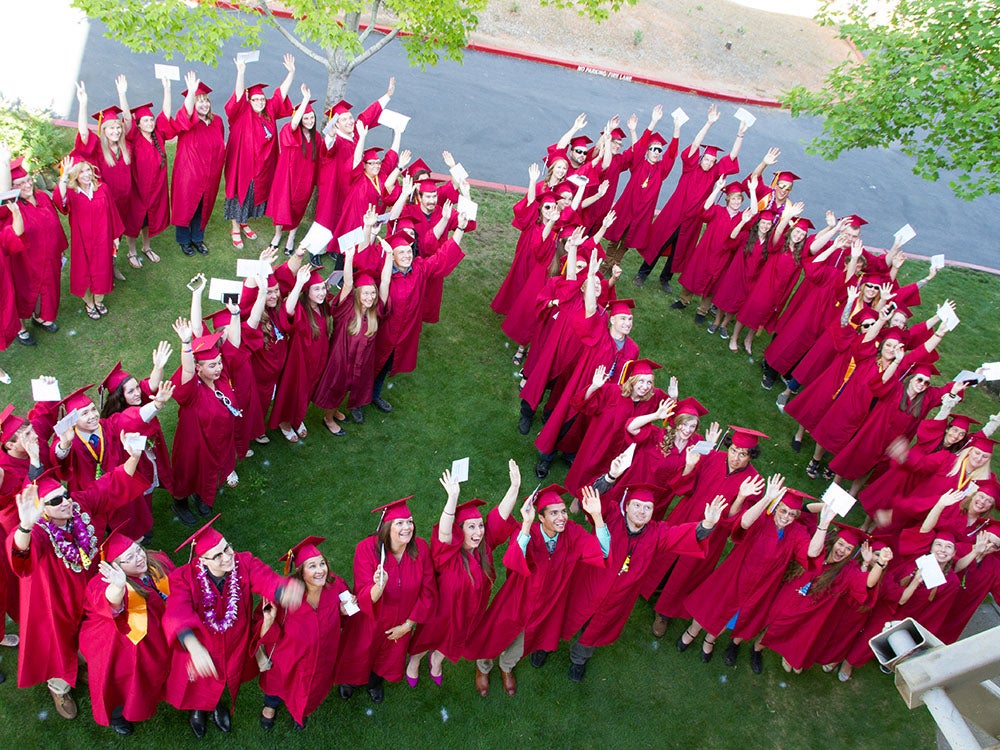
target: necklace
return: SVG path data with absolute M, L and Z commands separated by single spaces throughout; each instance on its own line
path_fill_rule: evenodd
M 97 539 L 89 514 L 81 511 L 78 503 L 73 502 L 73 516 L 64 527 L 58 527 L 51 519 L 43 518 L 39 522 L 48 534 L 56 555 L 68 569 L 76 573 L 89 569 L 98 548 Z
M 237 618 L 240 593 L 239 586 L 239 568 L 238 559 L 234 559 L 234 567 L 232 571 L 226 578 L 223 594 L 226 598 L 225 610 L 220 620 L 216 613 L 216 607 L 219 595 L 215 587 L 208 579 L 208 575 L 204 564 L 200 563 L 196 569 L 196 577 L 201 588 L 203 609 L 202 616 L 204 621 L 210 630 L 215 633 L 222 633 L 228 630 L 235 622 Z

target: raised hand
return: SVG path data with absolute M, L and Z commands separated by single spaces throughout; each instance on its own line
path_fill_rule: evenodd
M 600 495 L 593 487 L 588 485 L 583 487 L 581 491 L 581 505 L 584 511 L 596 519 L 601 516 L 601 506 Z
M 173 397 L 175 386 L 172 380 L 166 379 L 161 381 L 154 399 L 157 405 L 161 407 L 164 405 Z
M 173 329 L 178 336 L 182 344 L 191 344 L 192 334 L 187 318 L 179 317 L 172 325 Z
M 616 212 L 612 209 L 606 214 L 602 221 L 602 226 L 605 230 L 613 224 L 617 217 Z
M 677 400 L 679 393 L 679 385 L 678 380 L 676 376 L 670 376 L 667 392 L 669 397 L 675 401 Z
M 581 113 L 575 119 L 573 127 L 576 132 L 586 127 L 587 123 L 586 113 Z
M 445 470 L 439 480 L 440 483 L 445 490 L 449 501 L 457 501 L 460 493 L 460 483 L 454 480 L 449 470 Z
M 37 485 L 33 484 L 29 484 L 24 487 L 20 493 L 16 495 L 16 501 L 20 528 L 26 530 L 30 530 L 38 521 L 43 515 L 44 508 L 39 501 Z
M 538 163 L 532 163 L 528 169 L 529 178 L 533 184 L 539 180 L 541 172 Z
M 296 578 L 288 578 L 284 580 L 282 592 L 278 603 L 287 610 L 292 611 L 296 610 L 301 604 L 305 591 L 304 584 Z
M 706 505 L 702 525 L 707 529 L 712 529 L 720 520 L 725 509 L 728 507 L 728 503 L 723 495 L 719 494 L 714 497 L 710 504 Z
M 762 160 L 765 165 L 773 166 L 778 161 L 781 152 L 779 148 L 775 147 L 771 147 L 766 153 Z
M 86 109 L 88 97 L 83 80 L 76 83 L 76 93 L 78 102 L 82 109 Z
M 526 499 L 522 505 L 520 511 L 523 523 L 529 524 L 534 521 L 536 514 L 534 506 L 534 493 Z
M 610 376 L 607 372 L 605 365 L 601 364 L 596 368 L 592 377 L 591 386 L 595 389 L 599 388 L 605 384 Z
M 785 494 L 784 479 L 782 474 L 776 473 L 768 477 L 765 496 L 770 500 L 780 499 Z
M 866 566 L 870 567 L 875 559 L 875 554 L 869 542 L 865 540 L 862 544 L 860 548 L 861 557 Z
M 765 480 L 761 475 L 751 477 L 747 477 L 741 484 L 738 492 L 739 496 L 745 498 L 758 495 L 765 489 Z
M 636 114 L 632 113 L 628 119 L 626 124 L 630 131 L 634 131 L 637 127 L 638 123 L 638 118 Z
M 717 106 L 713 104 L 708 108 L 707 121 L 710 123 L 714 123 L 718 121 L 721 116 Z
M 107 585 L 123 589 L 126 585 L 127 577 L 118 563 L 109 563 L 103 560 L 99 562 L 98 570 L 102 580 Z
M 115 79 L 115 85 L 119 96 L 124 96 L 127 92 L 127 88 L 128 88 L 126 76 L 122 74 Z
M 395 77 L 390 77 L 388 83 L 385 95 L 390 98 L 394 95 L 396 81 Z
M 520 486 L 521 482 L 521 477 L 519 467 L 517 463 L 514 459 L 509 459 L 508 465 L 509 475 L 509 481 L 512 486 Z
M 718 443 L 719 438 L 721 435 L 721 427 L 718 422 L 712 422 L 705 436 L 705 439 L 714 445 Z
M 287 53 L 284 54 L 282 64 L 288 73 L 294 73 L 295 69 L 295 59 L 293 55 Z
M 195 71 L 189 71 L 185 76 L 185 82 L 188 92 L 196 92 L 199 83 L 199 79 Z
M 444 150 L 442 153 L 442 158 L 446 166 L 450 169 L 456 165 L 456 161 L 450 151 Z

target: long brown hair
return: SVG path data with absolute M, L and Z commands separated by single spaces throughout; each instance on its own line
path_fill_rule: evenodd
M 811 581 L 807 596 L 817 596 L 828 590 L 837 577 L 846 566 L 853 561 L 857 546 L 852 555 L 839 562 L 828 564 L 824 562 L 822 573 Z M 786 570 L 783 582 L 793 580 L 806 571 L 800 563 L 792 561 Z M 824 559 L 829 555 L 838 537 L 834 534 L 826 539 L 824 546 Z
M 376 555 L 380 557 L 383 550 L 392 555 L 390 540 L 391 521 L 381 524 L 376 534 L 375 547 Z M 412 559 L 416 559 L 418 555 L 418 551 L 416 543 L 416 535 L 415 533 L 407 543 L 405 549 L 406 554 Z
M 669 456 L 674 444 L 678 427 L 690 421 L 698 422 L 699 418 L 692 414 L 680 414 L 664 430 L 664 436 L 660 448 L 662 455 Z

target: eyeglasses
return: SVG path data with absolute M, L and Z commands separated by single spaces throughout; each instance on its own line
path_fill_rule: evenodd
M 49 500 L 44 501 L 44 505 L 51 507 L 56 507 L 62 504 L 65 500 L 69 498 L 70 496 L 68 492 L 65 491 L 60 494 L 48 499 Z
M 587 149 L 585 148 L 574 148 L 572 149 L 573 153 L 574 153 L 582 155 L 587 153 Z
M 217 563 L 224 557 L 230 557 L 234 555 L 234 550 L 228 542 L 226 546 L 223 550 L 216 554 L 211 556 L 203 556 L 202 559 L 210 562 Z
M 649 151 L 657 153 L 661 153 L 663 150 L 663 148 L 659 146 L 650 146 L 648 149 Z

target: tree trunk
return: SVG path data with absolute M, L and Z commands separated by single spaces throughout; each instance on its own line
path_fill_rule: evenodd
M 344 97 L 351 72 L 348 56 L 340 49 L 327 50 L 327 82 L 325 108 L 327 110 Z

